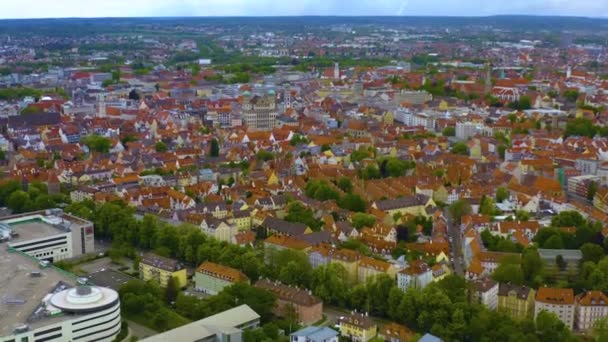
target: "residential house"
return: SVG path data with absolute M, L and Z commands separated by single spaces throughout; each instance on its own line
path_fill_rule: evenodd
M 389 342 L 408 342 L 413 341 L 415 334 L 410 329 L 403 325 L 391 322 L 382 326 L 378 331 L 378 338 L 382 339 Z
M 145 253 L 142 257 L 139 263 L 139 270 L 140 278 L 145 281 L 155 281 L 162 287 L 167 287 L 169 281 L 172 277 L 174 279 L 178 288 L 184 288 L 187 284 L 187 275 L 186 268 L 176 260 L 149 253 Z
M 346 249 L 340 249 L 333 251 L 330 256 L 330 263 L 338 263 L 342 265 L 348 273 L 349 277 L 349 281 L 353 284 L 357 282 L 359 275 L 358 271 L 359 263 L 361 256 L 357 251 Z
M 498 300 L 499 284 L 490 278 L 482 278 L 484 279 L 479 279 L 473 282 L 475 290 L 473 294 L 473 297 L 475 301 L 491 309 L 496 309 L 498 306 Z
M 211 216 L 207 216 L 201 221 L 200 227 L 203 233 L 209 236 L 213 237 L 219 241 L 231 242 L 236 234 L 238 233 L 238 228 L 234 225 L 228 223 L 227 220 L 221 220 Z
M 339 342 L 339 333 L 332 329 L 327 327 L 309 326 L 290 334 L 290 342 Z
M 509 284 L 499 284 L 498 295 L 498 310 L 502 310 L 511 317 L 515 319 L 521 320 L 532 317 L 534 313 L 535 297 L 535 290 L 525 286 L 517 286 Z
M 348 338 L 354 342 L 366 342 L 372 339 L 377 335 L 378 329 L 377 325 L 373 319 L 366 314 L 353 312 L 340 318 L 340 332 L 342 336 Z
M 541 311 L 547 311 L 555 314 L 568 328 L 572 330 L 574 325 L 575 304 L 574 291 L 570 288 L 554 288 L 542 287 L 537 290 L 536 296 L 534 314 L 535 319 Z
M 298 320 L 302 324 L 309 325 L 322 319 L 323 315 L 323 302 L 318 298 L 312 295 L 310 291 L 283 284 L 277 281 L 273 281 L 266 279 L 260 279 L 255 284 L 256 287 L 265 289 L 275 294 L 277 298 L 277 302 L 273 312 L 276 315 L 281 317 L 285 315 L 290 306 L 295 310 Z
M 575 328 L 580 331 L 588 330 L 593 327 L 596 321 L 605 317 L 608 315 L 608 296 L 601 291 L 586 291 L 576 296 L 575 301 L 576 301 L 575 316 Z
M 422 260 L 414 260 L 406 267 L 397 274 L 397 284 L 399 288 L 405 291 L 409 288 L 423 288 L 432 282 L 433 277 L 431 268 Z
M 364 283 L 368 280 L 382 274 L 387 275 L 393 279 L 395 278 L 396 272 L 394 265 L 385 261 L 378 260 L 367 256 L 361 256 L 358 267 L 358 283 Z
M 304 224 L 295 222 L 290 222 L 273 217 L 269 216 L 262 222 L 261 226 L 266 229 L 267 235 L 292 236 L 296 236 L 304 234 L 308 234 L 312 233 L 312 230 Z
M 198 266 L 194 275 L 195 289 L 203 292 L 207 294 L 214 295 L 222 291 L 225 287 L 230 286 L 236 283 L 249 283 L 249 280 L 247 276 L 239 270 L 226 266 L 207 261 Z
M 417 194 L 412 196 L 407 196 L 394 199 L 382 200 L 373 202 L 372 208 L 387 212 L 391 217 L 396 213 L 400 213 L 401 215 L 422 216 L 428 217 L 429 215 L 426 209 L 429 207 L 435 207 L 436 205 L 432 198 L 421 194 Z

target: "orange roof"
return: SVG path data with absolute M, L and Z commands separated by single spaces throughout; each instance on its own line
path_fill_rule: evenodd
M 570 305 L 574 304 L 574 293 L 573 289 L 569 288 L 563 289 L 557 288 L 553 288 L 543 287 L 538 289 L 536 296 L 536 301 L 537 301 L 549 304 L 564 305 Z
M 385 272 L 390 268 L 391 264 L 387 262 L 375 259 L 370 257 L 364 256 L 362 256 L 360 262 L 359 267 L 363 267 L 373 269 L 378 271 Z
M 576 298 L 579 305 L 588 306 L 604 306 L 608 305 L 608 297 L 603 292 L 599 291 L 588 291 L 578 295 Z
M 201 264 L 197 269 L 197 272 L 206 274 L 210 276 L 231 282 L 244 282 L 248 280 L 247 276 L 239 270 L 226 266 L 207 261 Z

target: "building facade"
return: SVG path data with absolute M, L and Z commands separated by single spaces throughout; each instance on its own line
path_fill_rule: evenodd
M 46 260 L 50 262 L 66 259 L 85 254 L 95 252 L 94 245 L 94 231 L 92 222 L 65 213 L 59 209 L 49 209 L 51 210 L 40 211 L 8 216 L 1 219 L 0 224 L 0 240 L 8 242 L 8 247 L 27 254 L 40 260 Z
M 503 311 L 513 318 L 521 320 L 532 317 L 534 313 L 535 295 L 535 290 L 525 286 L 518 286 L 507 284 L 499 284 L 498 295 L 498 302 L 497 309 Z
M 573 289 L 564 289 L 543 287 L 538 289 L 536 296 L 534 312 L 535 312 L 535 319 L 541 311 L 547 311 L 555 314 L 568 328 L 572 330 L 574 325 L 575 302 Z
M 180 289 L 187 285 L 187 273 L 185 267 L 175 260 L 150 253 L 147 253 L 143 255 L 139 265 L 140 278 L 145 281 L 149 281 L 151 280 L 157 282 L 162 287 L 167 287 L 169 281 L 172 277 Z
M 580 331 L 588 330 L 593 327 L 596 321 L 605 317 L 608 315 L 608 298 L 602 291 L 587 291 L 576 296 L 575 323 L 575 328 Z
M 230 286 L 236 283 L 244 282 L 249 283 L 248 277 L 239 270 L 218 264 L 206 261 L 199 265 L 194 275 L 195 289 L 211 295 L 214 295 L 222 291 L 225 287 Z

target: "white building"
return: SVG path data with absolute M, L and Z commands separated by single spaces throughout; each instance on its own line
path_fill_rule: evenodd
M 52 262 L 94 252 L 94 231 L 92 222 L 65 213 L 59 209 L 46 210 L 4 217 L 0 222 L 0 241 L 8 241 L 8 247 L 26 254 L 38 259 Z
M 577 330 L 587 330 L 593 327 L 595 321 L 608 315 L 608 298 L 602 291 L 587 291 L 576 296 L 575 325 Z
M 476 290 L 474 295 L 478 302 L 483 305 L 491 309 L 496 309 L 498 302 L 498 294 L 499 284 L 491 279 L 489 278 L 485 278 L 474 281 L 475 290 Z
M 2 294 L 4 298 L 0 303 L 0 341 L 96 341 L 105 342 L 113 341 L 121 329 L 120 303 L 118 293 L 110 288 L 74 284 L 74 278 L 53 268 L 46 267 L 30 257 L 18 252 L 10 252 L 4 248 L 0 248 L 0 283 L 2 283 Z
M 479 123 L 469 122 L 456 122 L 455 135 L 457 139 L 465 140 L 478 134 L 482 132 L 483 128 L 483 125 Z
M 535 301 L 535 306 L 534 317 L 536 318 L 541 311 L 547 311 L 555 314 L 569 329 L 573 329 L 575 306 L 574 293 L 573 289 L 566 289 L 541 287 L 537 290 Z
M 405 291 L 409 288 L 423 288 L 432 282 L 433 278 L 432 273 L 432 269 L 424 262 L 420 260 L 415 260 L 397 274 L 397 285 L 401 290 Z

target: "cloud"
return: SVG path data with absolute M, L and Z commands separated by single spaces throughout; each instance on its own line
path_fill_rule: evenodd
M 113 16 L 117 17 L 142 16 L 263 16 L 286 15 L 438 15 L 469 16 L 503 14 L 566 15 L 608 17 L 608 0 L 517 0 L 501 1 L 479 0 L 303 0 L 296 1 L 282 0 L 111 0 L 57 0 L 53 1 L 39 0 L 27 0 L 13 1 L 3 0 L 0 17 L 7 18 L 74 17 L 102 17 Z

